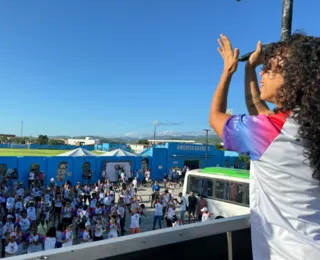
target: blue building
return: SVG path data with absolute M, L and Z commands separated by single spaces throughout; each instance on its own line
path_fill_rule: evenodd
M 148 158 L 147 164 L 151 165 L 151 179 L 162 179 L 164 174 L 164 173 L 168 173 L 170 169 L 174 167 L 183 168 L 185 165 L 191 169 L 203 168 L 207 166 L 222 166 L 224 161 L 224 151 L 217 150 L 214 145 L 208 145 L 208 146 L 201 144 L 170 143 L 168 143 L 161 145 L 156 145 L 144 151 L 141 155 Z M 207 156 L 205 155 L 208 147 L 208 152 Z M 151 162 L 149 161 L 151 156 Z

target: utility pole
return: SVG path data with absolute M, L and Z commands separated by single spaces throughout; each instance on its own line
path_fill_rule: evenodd
M 283 0 L 282 3 L 282 15 L 281 34 L 281 41 L 285 41 L 286 40 L 290 37 L 292 29 L 292 22 L 293 4 L 293 0 Z
M 154 140 L 156 140 L 156 130 L 158 122 L 156 119 L 153 124 L 154 124 Z
M 208 167 L 208 133 L 212 130 L 210 129 L 204 129 L 202 130 L 206 132 L 206 152 L 205 157 L 206 163 L 206 167 Z
M 23 137 L 23 121 L 21 121 L 21 137 Z
M 292 29 L 292 22 L 293 4 L 293 0 L 282 0 L 282 10 L 281 29 L 281 39 L 279 40 L 283 41 L 287 40 L 290 37 Z M 240 62 L 244 62 L 248 60 L 250 56 L 254 51 L 253 51 L 239 57 L 238 60 Z M 236 0 L 239 2 L 240 2 L 240 0 Z

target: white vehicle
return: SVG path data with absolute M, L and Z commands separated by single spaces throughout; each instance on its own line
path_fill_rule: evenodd
M 249 214 L 250 213 L 249 206 L 249 171 L 240 169 L 216 167 L 208 167 L 210 168 L 198 169 L 187 172 L 184 182 L 183 193 L 187 201 L 191 190 L 198 197 L 201 195 L 207 200 L 209 212 L 213 213 L 213 217 L 221 216 L 225 218 L 230 217 Z

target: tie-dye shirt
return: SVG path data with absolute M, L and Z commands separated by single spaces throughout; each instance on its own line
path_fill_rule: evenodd
M 297 134 L 299 126 L 293 118 L 284 113 L 278 113 L 270 116 L 261 115 L 257 116 L 239 115 L 230 117 L 224 126 L 223 141 L 226 149 L 249 155 L 251 159 L 250 182 L 250 199 L 253 257 L 257 260 L 282 259 L 320 259 L 320 183 L 312 178 L 312 170 L 303 154 L 303 142 Z

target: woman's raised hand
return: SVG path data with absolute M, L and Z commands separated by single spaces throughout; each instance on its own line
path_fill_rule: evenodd
M 238 62 L 239 50 L 238 48 L 233 49 L 229 39 L 224 35 L 222 34 L 220 34 L 220 39 L 219 37 L 218 42 L 220 46 L 218 49 L 219 52 L 224 61 L 224 71 L 228 73 L 233 74 L 237 69 Z
M 264 60 L 264 56 L 262 52 L 262 43 L 259 41 L 257 44 L 256 49 L 251 55 L 248 62 L 250 65 L 256 67 L 262 64 L 263 64 Z

